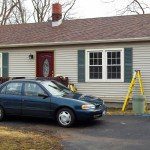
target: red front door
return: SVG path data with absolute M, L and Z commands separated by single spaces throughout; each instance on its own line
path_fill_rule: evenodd
M 36 59 L 37 57 L 36 62 L 37 65 L 36 66 L 36 76 L 39 77 L 53 77 L 54 71 L 54 53 L 52 52 L 37 52 Z

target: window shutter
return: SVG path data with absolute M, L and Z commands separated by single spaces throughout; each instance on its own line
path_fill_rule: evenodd
M 9 54 L 7 53 L 2 53 L 2 77 L 8 77 L 9 76 L 9 72 L 8 74 L 9 70 L 8 71 L 9 68 L 8 67 L 9 63 L 8 65 L 9 58 Z
M 124 82 L 129 83 L 131 81 L 133 72 L 133 48 L 124 48 Z
M 85 82 L 85 50 L 78 50 L 78 82 Z

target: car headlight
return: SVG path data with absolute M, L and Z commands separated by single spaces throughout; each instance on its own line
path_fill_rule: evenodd
M 85 110 L 90 110 L 90 109 L 94 110 L 95 109 L 95 105 L 91 104 L 84 104 L 83 106 L 82 104 L 82 109 Z

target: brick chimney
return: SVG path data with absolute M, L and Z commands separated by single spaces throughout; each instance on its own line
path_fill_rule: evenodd
M 61 4 L 57 3 L 56 3 L 52 5 L 52 25 L 53 27 L 58 26 L 62 23 L 62 8 Z

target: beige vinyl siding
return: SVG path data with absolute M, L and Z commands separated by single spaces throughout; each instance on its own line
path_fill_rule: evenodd
M 149 102 L 150 100 L 150 45 L 147 45 L 143 46 L 139 46 L 141 47 L 135 46 L 133 53 L 134 58 L 133 56 L 134 71 L 136 69 L 141 70 L 143 81 L 144 88 L 146 97 Z M 139 91 L 139 86 L 136 86 L 135 89 L 135 93 L 138 93 Z
M 64 76 L 69 77 L 70 82 L 75 83 L 77 83 L 78 78 L 77 75 L 77 50 L 73 50 L 67 49 L 69 50 L 56 50 L 55 53 L 55 75 L 58 76 L 56 75 L 60 75 Z
M 55 63 L 56 71 L 55 69 L 56 75 L 61 75 L 69 77 L 70 82 L 75 84 L 77 87 L 79 92 L 81 92 L 85 94 L 89 94 L 101 97 L 106 100 L 111 101 L 111 100 L 114 101 L 122 100 L 124 96 L 127 91 L 128 84 L 126 83 L 112 83 L 100 82 L 96 82 L 78 83 L 78 79 L 77 74 L 78 76 L 77 63 L 77 50 L 63 50 L 63 55 L 61 50 L 56 50 L 55 53 Z
M 61 50 L 57 49 L 55 52 L 55 65 L 56 71 L 55 69 L 56 74 L 60 74 L 69 77 L 70 81 L 76 85 L 78 89 L 78 91 L 83 93 L 85 94 L 89 94 L 101 97 L 107 101 L 123 101 L 126 95 L 128 89 L 129 83 L 119 82 L 120 83 L 110 82 L 95 82 L 91 83 L 91 82 L 82 83 L 78 83 L 77 73 L 77 49 L 72 48 L 72 49 Z M 80 49 L 88 49 L 91 47 L 91 49 L 96 48 L 102 49 L 103 47 L 104 49 L 111 48 L 116 48 L 133 47 L 133 70 L 135 70 L 140 69 L 142 73 L 144 89 L 145 89 L 145 94 L 148 100 L 150 101 L 150 44 L 145 45 L 133 44 L 135 45 L 129 44 L 131 45 L 124 44 L 120 45 L 106 46 L 97 45 L 93 47 L 93 46 L 88 46 L 77 48 Z M 137 93 L 139 92 L 139 88 L 140 87 L 136 86 L 134 91 Z
M 79 50 L 92 49 L 94 48 L 99 49 L 116 48 L 132 47 L 133 49 L 133 70 L 138 69 L 142 70 L 143 84 L 144 82 L 145 96 L 146 94 L 148 100 L 150 101 L 150 43 L 132 43 L 128 44 L 110 44 L 104 45 L 100 44 L 90 45 L 67 46 L 55 47 L 49 47 L 41 48 L 43 47 L 26 49 L 9 50 L 6 52 L 9 52 L 9 76 L 12 77 L 22 76 L 25 77 L 35 77 L 36 75 L 36 51 L 49 51 L 53 50 L 54 52 L 54 60 L 55 58 L 54 65 L 55 65 L 54 70 L 55 75 L 61 75 L 69 77 L 69 81 L 77 86 L 79 92 L 81 92 L 85 94 L 89 94 L 101 97 L 107 101 L 123 101 L 128 89 L 129 83 L 125 83 L 121 82 L 117 83 L 113 82 L 96 82 L 78 83 L 78 62 L 77 51 Z M 28 56 L 31 52 L 34 56 L 34 60 L 30 60 L 29 61 Z M 135 91 L 135 92 L 139 91 L 137 87 L 136 86 Z
M 35 51 L 29 51 L 25 50 L 17 51 L 19 50 L 14 51 L 14 50 L 9 52 L 9 76 L 12 77 L 28 77 L 30 78 L 35 77 L 35 59 L 31 60 L 30 61 L 28 57 L 29 55 L 31 52 L 34 56 L 35 58 Z

